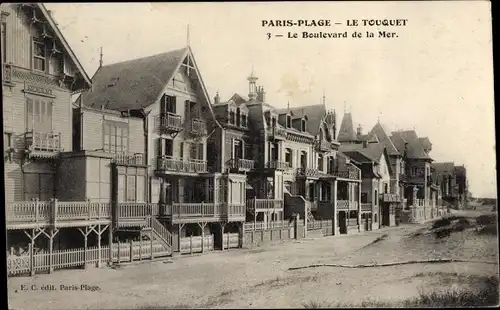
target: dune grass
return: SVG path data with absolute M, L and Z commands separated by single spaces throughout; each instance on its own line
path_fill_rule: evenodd
M 477 290 L 464 290 L 449 288 L 425 292 L 424 289 L 420 291 L 418 296 L 414 298 L 401 301 L 367 300 L 363 300 L 356 304 L 342 303 L 343 302 L 333 303 L 324 303 L 316 301 L 310 301 L 303 304 L 303 308 L 372 308 L 377 307 L 392 308 L 401 307 L 416 308 L 420 307 L 425 308 L 459 307 L 463 308 L 497 306 L 499 303 L 499 284 L 498 277 L 494 276 L 488 277 L 481 277 L 476 286 Z

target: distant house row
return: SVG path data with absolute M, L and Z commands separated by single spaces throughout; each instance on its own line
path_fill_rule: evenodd
M 351 114 L 345 113 L 338 131 L 336 111 L 327 109 L 327 103 L 312 105 L 303 102 L 299 107 L 276 108 L 281 104 L 268 102 L 264 88 L 252 72 L 248 78 L 248 96 L 236 93 L 225 102 L 217 95 L 210 98 L 190 47 L 138 59 L 100 66 L 93 77 L 89 78 L 59 30 L 49 11 L 41 4 L 2 4 L 2 76 L 3 90 L 5 194 L 7 225 L 11 245 L 48 246 L 37 238 L 41 230 L 49 239 L 50 250 L 75 246 L 79 243 L 72 235 L 79 230 L 84 236 L 85 245 L 128 238 L 132 235 L 152 233 L 169 252 L 182 252 L 183 237 L 212 235 L 222 248 L 225 233 L 238 235 L 238 246 L 244 245 L 246 228 L 271 228 L 299 218 L 305 227 L 318 221 L 331 223 L 332 235 L 396 225 L 403 221 L 418 221 L 437 216 L 437 209 L 446 201 L 453 204 L 463 203 L 467 190 L 466 170 L 451 163 L 434 163 L 429 155 L 431 148 L 429 138 L 419 138 L 414 130 L 390 132 L 378 122 L 368 134 L 355 133 Z M 97 239 L 87 239 L 90 230 L 96 232 Z M 78 99 L 72 104 L 71 96 L 79 93 Z

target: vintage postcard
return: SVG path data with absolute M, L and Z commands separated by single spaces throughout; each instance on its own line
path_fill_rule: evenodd
M 177 3 L 1 3 L 2 98 L 4 154 L 4 186 L 8 303 L 10 309 L 342 308 L 363 307 L 476 307 L 497 305 L 499 272 L 491 3 L 487 1 L 375 1 L 303 2 Z

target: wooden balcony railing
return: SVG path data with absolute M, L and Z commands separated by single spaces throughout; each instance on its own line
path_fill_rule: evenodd
M 206 125 L 204 120 L 196 118 L 192 118 L 188 123 L 188 128 L 190 135 L 199 137 L 201 136 L 205 136 L 207 133 Z
M 284 201 L 282 200 L 270 199 L 259 199 L 255 198 L 253 199 L 248 199 L 246 203 L 247 210 L 248 209 L 254 210 L 263 209 L 267 210 L 270 209 L 283 209 L 284 207 Z
M 284 140 L 286 139 L 288 134 L 287 133 L 286 129 L 277 127 L 268 127 L 267 131 L 270 138 L 277 140 Z
M 169 156 L 163 156 L 157 158 L 156 162 L 157 162 L 156 170 L 162 172 L 166 171 L 177 172 L 200 173 L 207 172 L 207 162 L 203 160 L 195 159 L 188 159 L 176 158 Z
M 113 162 L 119 165 L 145 165 L 144 154 L 136 153 L 138 154 L 133 154 L 117 153 L 113 159 Z
M 234 169 L 236 169 L 240 171 L 249 171 L 254 169 L 255 162 L 253 161 L 255 160 L 236 158 L 232 159 L 228 162 L 228 164 L 229 168 Z
M 297 176 L 310 177 L 318 177 L 319 175 L 320 174 L 318 169 L 306 168 L 299 168 L 296 170 L 296 174 Z
M 10 203 L 6 203 L 6 220 L 7 224 L 22 224 L 36 223 L 55 224 L 59 221 L 92 220 L 111 220 L 111 203 L 81 202 L 65 202 L 55 199 L 50 201 L 39 201 L 39 200 Z
M 341 170 L 339 169 L 334 169 L 329 171 L 329 175 L 330 174 L 334 175 L 340 178 L 342 178 L 354 180 L 360 180 L 361 178 L 361 171 L 354 167 L 350 166 L 346 169 Z
M 370 211 L 371 213 L 372 209 L 372 203 L 362 203 L 361 206 L 361 211 Z
M 274 161 L 269 161 L 267 164 L 267 168 L 279 170 L 285 170 L 290 168 L 290 164 L 286 162 L 278 161 L 276 161 L 272 160 Z
M 62 151 L 61 144 L 60 133 L 43 133 L 34 131 L 30 131 L 25 133 L 25 137 L 26 149 L 30 151 L 58 152 Z
M 160 215 L 170 217 L 173 219 L 202 218 L 229 218 L 227 219 L 236 218 L 244 218 L 246 214 L 246 209 L 245 205 L 241 204 L 217 203 L 202 203 L 174 203 L 169 205 L 159 206 L 162 210 Z
M 380 199 L 384 202 L 399 202 L 400 200 L 400 196 L 396 194 L 395 194 L 384 193 L 380 194 Z
M 319 151 L 327 151 L 331 150 L 331 143 L 323 140 L 322 141 L 318 141 L 316 144 L 316 150 Z
M 349 207 L 349 201 L 347 200 L 337 200 L 337 209 L 340 210 L 347 210 L 351 209 Z
M 157 117 L 159 121 L 160 130 L 174 132 L 179 132 L 183 130 L 182 116 L 172 113 L 168 112 L 168 113 L 161 115 Z

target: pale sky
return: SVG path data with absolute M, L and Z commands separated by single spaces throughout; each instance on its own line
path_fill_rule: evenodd
M 345 103 L 352 113 L 355 125 L 361 124 L 364 132 L 371 129 L 379 116 L 382 123 L 391 130 L 415 128 L 419 136 L 428 136 L 433 144 L 431 155 L 435 161 L 454 161 L 456 165 L 466 165 L 471 192 L 477 197 L 496 197 L 496 176 L 491 13 L 489 1 L 391 2 L 218 3 L 147 3 L 47 4 L 66 38 L 89 75 L 93 75 L 99 63 L 99 48 L 103 46 L 104 64 L 112 63 L 156 54 L 186 46 L 187 25 L 190 24 L 190 44 L 211 99 L 218 90 L 223 101 L 236 92 L 247 95 L 248 83 L 246 79 L 252 68 L 267 92 L 267 102 L 277 107 L 296 106 L 320 103 L 324 90 L 328 109 L 336 109 L 340 125 Z M 387 29 L 398 31 L 398 38 L 392 39 L 347 38 L 343 39 L 286 39 L 287 32 L 330 32 L 377 31 L 377 28 L 346 27 L 346 19 L 372 19 L 407 19 L 407 26 Z M 327 19 L 343 24 L 325 28 L 262 28 L 262 19 Z M 266 32 L 286 35 L 282 38 L 267 39 Z

